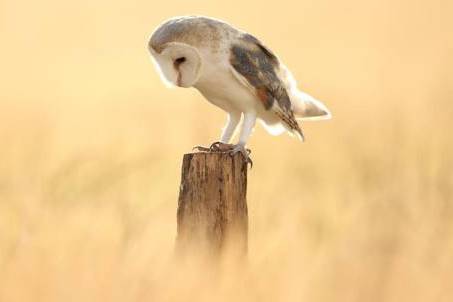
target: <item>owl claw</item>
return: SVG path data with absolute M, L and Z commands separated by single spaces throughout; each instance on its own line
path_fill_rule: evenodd
M 196 151 L 209 152 L 211 151 L 211 149 L 207 147 L 201 146 L 196 146 L 192 148 L 192 151 Z
M 249 163 L 251 169 L 253 166 L 253 162 L 250 157 L 251 151 L 252 150 L 245 148 L 243 145 L 239 144 L 238 144 L 234 146 L 234 148 L 228 153 L 231 155 L 233 155 L 239 152 L 243 155 L 246 160 L 248 166 Z
M 221 142 L 215 142 L 209 147 L 215 152 L 227 152 L 233 149 L 234 147 L 234 145 Z
M 233 149 L 234 147 L 234 145 L 230 144 L 223 143 L 223 142 L 218 141 L 213 143 L 208 147 L 200 146 L 196 146 L 192 149 L 195 150 L 205 152 L 227 152 Z

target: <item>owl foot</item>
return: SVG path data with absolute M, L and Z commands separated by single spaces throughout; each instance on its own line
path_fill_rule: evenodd
M 236 144 L 238 145 L 233 145 L 233 149 L 229 152 L 231 156 L 239 152 L 243 155 L 246 160 L 247 164 L 250 164 L 250 168 L 251 168 L 253 167 L 253 163 L 250 157 L 251 151 L 250 149 L 246 149 L 244 145 L 240 144 Z
M 212 150 L 208 147 L 200 146 L 196 146 L 191 149 L 194 151 L 200 151 L 205 152 L 209 152 Z
M 214 142 L 210 147 L 212 151 L 217 152 L 227 152 L 233 150 L 235 145 L 231 144 L 224 143 L 219 141 L 215 142 Z
M 230 144 L 223 143 L 223 142 L 218 141 L 213 143 L 208 147 L 200 146 L 196 146 L 192 149 L 195 150 L 205 152 L 227 152 L 233 149 L 234 147 L 234 145 Z
M 231 156 L 239 152 L 243 155 L 246 160 L 247 164 L 250 164 L 251 169 L 253 167 L 253 163 L 250 157 L 251 150 L 250 149 L 246 149 L 242 144 L 236 144 L 238 145 L 224 143 L 219 141 L 213 143 L 208 147 L 200 146 L 196 146 L 192 149 L 196 151 L 207 152 L 217 152 L 224 153 L 228 152 Z

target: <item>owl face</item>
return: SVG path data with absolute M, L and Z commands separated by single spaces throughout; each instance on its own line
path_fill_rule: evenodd
M 166 82 L 176 86 L 188 88 L 196 84 L 201 74 L 202 60 L 199 52 L 196 48 L 184 43 L 172 42 L 164 45 L 160 53 L 156 52 L 153 48 L 149 48 L 151 54 L 155 61 L 157 67 L 160 71 L 162 79 Z

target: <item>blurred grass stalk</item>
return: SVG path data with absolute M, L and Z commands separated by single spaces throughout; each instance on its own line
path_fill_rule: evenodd
M 5 1 L 0 32 L 4 41 L 0 93 L 0 301 L 229 301 L 452 301 L 453 255 L 453 138 L 451 134 L 453 107 L 451 36 L 450 3 L 439 1 L 414 3 L 406 1 L 358 2 L 280 4 L 282 11 L 276 17 L 275 9 L 254 1 L 241 2 L 241 15 L 234 3 L 223 8 L 201 0 L 203 14 L 217 16 L 253 31 L 281 56 L 306 91 L 324 101 L 334 113 L 333 121 L 303 124 L 308 141 L 303 144 L 286 136 L 271 137 L 258 127 L 250 141 L 255 165 L 249 176 L 250 249 L 248 266 L 240 268 L 226 264 L 217 273 L 190 263 L 179 267 L 172 262 L 176 225 L 176 206 L 182 154 L 199 144 L 206 145 L 216 139 L 226 116 L 204 102 L 194 90 L 166 90 L 153 70 L 145 49 L 146 34 L 165 17 L 193 11 L 192 3 L 166 4 L 156 11 L 154 2 L 113 3 L 102 0 L 88 3 L 55 3 L 45 0 L 23 9 L 19 2 Z M 259 4 L 262 18 L 248 18 Z M 298 36 L 288 39 L 288 21 Z M 49 5 L 60 13 L 54 14 Z

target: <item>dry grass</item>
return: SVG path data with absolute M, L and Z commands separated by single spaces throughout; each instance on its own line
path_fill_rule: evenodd
M 16 1 L 3 1 L 1 36 L 5 42 L 1 58 L 0 133 L 0 301 L 318 301 L 452 301 L 453 257 L 453 138 L 452 133 L 453 97 L 451 4 L 446 1 L 397 2 L 322 2 L 283 6 L 278 18 L 270 7 L 262 8 L 262 18 L 250 18 L 249 13 L 259 2 L 242 3 L 241 15 L 232 5 L 218 7 L 212 2 L 161 6 L 158 11 L 150 1 L 118 4 L 102 0 L 91 3 L 51 4 L 47 0 L 23 9 Z M 326 102 L 335 116 L 331 122 L 303 124 L 308 140 L 304 145 L 288 137 L 270 137 L 259 127 L 250 141 L 255 165 L 249 176 L 250 248 L 248 265 L 240 268 L 226 264 L 215 271 L 192 264 L 178 266 L 172 262 L 177 194 L 182 154 L 197 144 L 206 144 L 217 137 L 225 116 L 210 106 L 193 90 L 165 90 L 151 66 L 144 47 L 147 33 L 163 18 L 188 12 L 219 16 L 253 31 L 279 53 L 306 89 Z

